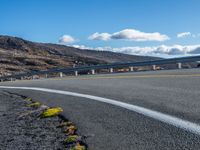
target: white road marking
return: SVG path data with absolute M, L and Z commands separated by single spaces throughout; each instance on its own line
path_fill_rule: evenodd
M 59 94 L 68 95 L 72 96 L 85 98 L 97 101 L 106 103 L 124 108 L 138 113 L 143 115 L 160 121 L 174 126 L 196 134 L 200 135 L 200 125 L 193 123 L 189 121 L 178 118 L 173 116 L 156 111 L 142 107 L 126 103 L 111 99 L 101 97 L 85 94 L 78 93 L 66 91 L 50 89 L 45 88 L 29 87 L 18 87 L 4 86 L 0 86 L 0 88 L 7 89 L 13 89 L 30 90 L 46 92 Z

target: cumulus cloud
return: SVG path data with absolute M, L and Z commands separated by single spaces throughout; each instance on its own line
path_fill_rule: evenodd
M 169 39 L 170 38 L 166 35 L 158 33 L 159 32 L 150 33 L 140 32 L 142 31 L 131 29 L 126 29 L 121 31 L 120 31 L 112 34 L 111 38 L 114 39 L 126 39 L 136 41 L 164 41 Z
M 192 36 L 191 32 L 182 32 L 184 33 L 179 33 L 177 34 L 177 38 L 184 38 Z
M 168 57 L 183 56 L 200 54 L 200 45 L 176 45 L 168 46 L 166 45 L 154 46 L 138 47 L 140 46 L 130 47 L 123 47 L 117 48 L 109 47 L 89 47 L 82 45 L 73 45 L 74 47 L 82 49 L 88 49 L 100 51 L 109 51 L 128 54 L 134 55 L 138 55 L 153 56 Z
M 71 43 L 75 42 L 75 40 L 72 36 L 68 35 L 63 35 L 63 36 L 59 38 L 59 43 L 66 44 L 67 43 Z
M 112 40 L 110 39 L 116 40 L 120 39 L 134 41 L 163 41 L 171 39 L 166 35 L 162 34 L 161 34 L 158 32 L 148 33 L 142 32 L 138 30 L 132 29 L 123 29 L 125 30 L 121 30 L 121 31 L 110 34 L 111 33 L 99 33 L 97 32 L 93 34 L 90 36 L 89 37 L 90 40 L 105 40 L 103 41 Z
M 87 39 L 94 40 L 101 40 L 105 41 L 110 40 L 110 37 L 111 35 L 107 33 L 99 33 L 97 32 L 95 33 L 88 37 L 90 38 Z
M 200 46 L 194 49 L 194 50 L 189 53 L 191 54 L 200 54 Z

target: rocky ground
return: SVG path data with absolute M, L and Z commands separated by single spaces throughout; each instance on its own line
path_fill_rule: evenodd
M 36 108 L 28 106 L 31 102 L 24 97 L 14 94 L 9 93 L 5 91 L 0 91 L 0 146 L 0 150 L 48 150 L 65 150 L 63 149 L 77 150 L 73 147 L 80 143 L 83 144 L 82 138 L 79 138 L 79 141 L 77 141 L 66 144 L 63 141 L 69 136 L 64 132 L 64 128 L 60 126 L 64 119 L 62 116 L 58 116 L 47 118 L 40 118 L 41 111 L 46 108 L 44 107 Z M 79 146 L 80 150 L 84 150 L 85 148 Z
M 38 43 L 25 40 L 20 38 L 8 36 L 0 36 L 0 76 L 8 75 L 12 74 L 44 70 L 54 68 L 60 68 L 73 67 L 74 65 L 78 66 L 82 66 L 113 63 L 116 62 L 132 62 L 150 60 L 155 60 L 160 58 L 141 56 L 130 55 L 124 54 L 105 51 L 85 50 L 67 46 L 63 45 L 54 44 L 46 43 Z

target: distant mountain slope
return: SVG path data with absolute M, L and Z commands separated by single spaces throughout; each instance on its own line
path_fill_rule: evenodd
M 38 70 L 45 70 L 51 68 L 72 67 L 74 64 L 79 65 L 89 65 L 104 64 L 118 62 L 131 62 L 151 60 L 161 59 L 160 58 L 143 56 L 137 56 L 124 54 L 105 51 L 84 50 L 76 48 L 63 45 L 54 44 L 46 43 L 38 43 L 25 40 L 20 38 L 7 36 L 0 36 L 0 75 L 4 75 L 19 72 L 27 72 L 33 70 L 37 71 Z

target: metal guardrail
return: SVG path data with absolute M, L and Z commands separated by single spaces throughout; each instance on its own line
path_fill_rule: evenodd
M 177 58 L 165 59 L 150 61 L 137 62 L 121 63 L 117 63 L 102 65 L 85 66 L 79 67 L 70 68 L 52 69 L 40 71 L 36 71 L 25 73 L 17 74 L 6 76 L 0 77 L 1 82 L 3 80 L 5 80 L 11 78 L 17 78 L 31 76 L 38 75 L 42 75 L 52 73 L 67 73 L 76 72 L 76 76 L 79 71 L 100 70 L 98 69 L 111 69 L 116 68 L 131 67 L 148 66 L 153 66 L 155 67 L 157 65 L 174 64 L 178 64 L 178 67 L 181 68 L 181 63 L 185 63 L 194 62 L 200 61 L 200 56 L 193 56 L 189 57 L 185 57 Z

